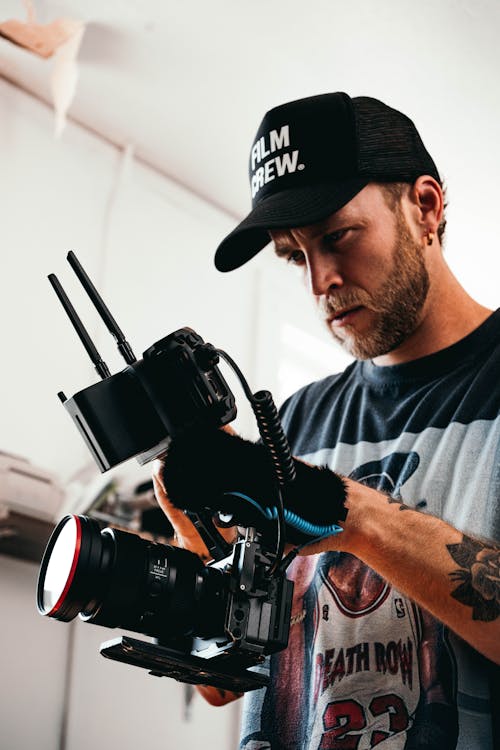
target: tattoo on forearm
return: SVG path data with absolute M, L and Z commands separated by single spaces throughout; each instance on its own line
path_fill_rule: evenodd
M 416 510 L 414 509 L 402 502 L 401 498 L 399 498 L 388 495 L 388 503 L 391 504 L 397 504 L 399 505 L 399 509 L 400 511 L 409 510 Z
M 472 619 L 483 621 L 494 621 L 500 614 L 500 546 L 489 542 L 484 542 L 464 536 L 462 542 L 457 544 L 447 545 L 449 553 L 455 562 L 459 565 L 458 569 L 449 574 L 453 582 L 459 583 L 458 587 L 452 591 L 451 596 L 464 605 L 472 607 Z
M 404 503 L 400 497 L 394 497 L 390 495 L 387 495 L 388 503 L 391 504 L 398 504 L 401 511 L 406 510 L 419 510 L 427 507 L 427 500 L 423 499 L 417 502 L 414 507 L 408 505 Z

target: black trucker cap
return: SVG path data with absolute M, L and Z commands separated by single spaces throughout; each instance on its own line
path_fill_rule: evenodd
M 370 182 L 413 182 L 419 175 L 428 174 L 441 183 L 439 174 L 413 123 L 407 116 L 376 99 L 368 97 L 351 98 L 345 93 L 337 92 L 297 100 L 277 107 L 267 112 L 258 130 L 250 152 L 249 173 L 252 198 L 252 211 L 220 244 L 215 254 L 215 264 L 219 271 L 230 271 L 244 264 L 270 242 L 268 229 L 289 228 L 303 226 L 322 220 L 342 207 Z

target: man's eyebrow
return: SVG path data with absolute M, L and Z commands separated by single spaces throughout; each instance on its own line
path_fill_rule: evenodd
M 343 214 L 328 217 L 324 220 L 317 223 L 317 235 L 322 235 L 324 239 L 328 239 L 329 235 L 333 234 L 341 229 L 345 225 L 354 220 L 345 210 Z M 275 252 L 278 257 L 282 257 L 301 248 L 297 247 L 287 239 L 282 239 L 278 237 L 274 240 L 271 236 Z

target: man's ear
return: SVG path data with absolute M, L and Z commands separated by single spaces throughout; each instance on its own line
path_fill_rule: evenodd
M 420 175 L 413 184 L 410 190 L 410 199 L 416 212 L 418 221 L 421 226 L 424 235 L 430 232 L 435 234 L 443 216 L 444 204 L 443 189 L 436 179 L 428 175 Z

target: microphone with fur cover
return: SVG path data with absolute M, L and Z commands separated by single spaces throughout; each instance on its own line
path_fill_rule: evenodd
M 189 432 L 177 437 L 172 443 L 164 460 L 163 481 L 170 500 L 177 508 L 197 512 L 208 509 L 233 516 L 235 524 L 243 526 L 255 526 L 261 531 L 272 528 L 272 510 L 276 505 L 278 488 L 273 465 L 266 446 L 217 429 L 207 429 Z M 346 518 L 348 512 L 345 507 L 346 491 L 344 478 L 325 467 L 313 467 L 293 458 L 297 478 L 282 488 L 284 509 L 315 527 L 329 527 Z M 286 524 L 286 541 L 293 544 L 300 544 L 311 540 L 312 533 Z

